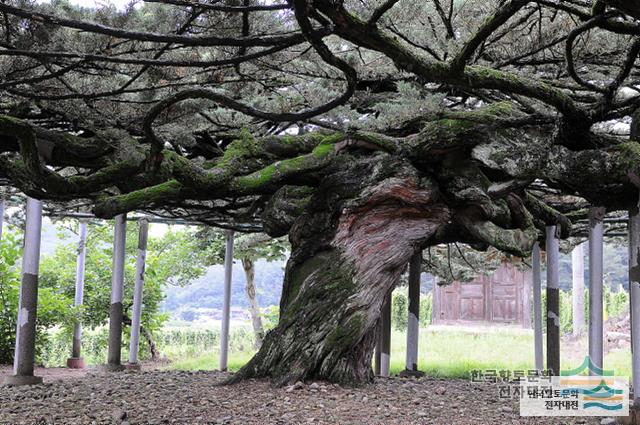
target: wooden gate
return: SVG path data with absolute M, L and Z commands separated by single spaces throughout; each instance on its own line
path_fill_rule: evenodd
M 433 323 L 442 325 L 447 324 L 468 324 L 489 323 L 518 324 L 523 327 L 530 327 L 532 278 L 530 271 L 521 271 L 509 263 L 504 263 L 490 276 L 481 276 L 471 282 L 463 283 L 457 282 L 444 286 L 436 285 L 434 289 Z

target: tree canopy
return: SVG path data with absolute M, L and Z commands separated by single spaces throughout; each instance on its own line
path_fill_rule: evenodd
M 439 176 L 448 203 L 480 211 L 457 222 L 476 241 L 519 252 L 523 247 L 505 229 L 559 221 L 558 214 L 580 210 L 580 199 L 559 197 L 570 194 L 615 209 L 633 204 L 637 151 L 635 144 L 608 132 L 602 123 L 631 116 L 638 105 L 635 60 L 640 49 L 638 11 L 624 2 L 608 1 L 429 1 L 306 2 L 264 3 L 257 1 L 200 3 L 189 1 L 163 0 L 128 6 L 125 10 L 79 8 L 60 0 L 47 4 L 11 1 L 0 6 L 4 19 L 1 27 L 4 113 L 0 127 L 0 176 L 31 196 L 59 201 L 90 200 L 98 216 L 107 217 L 134 209 L 148 209 L 225 226 L 283 234 L 338 156 L 394 156 Z M 516 202 L 511 194 L 526 190 Z M 448 235 L 442 239 L 463 239 L 458 235 Z M 454 167 L 445 163 L 458 156 Z

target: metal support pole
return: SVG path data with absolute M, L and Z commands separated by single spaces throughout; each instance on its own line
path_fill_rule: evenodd
M 402 374 L 415 375 L 424 375 L 418 369 L 419 324 L 420 308 L 420 280 L 422 261 L 422 250 L 412 256 L 409 265 L 408 290 L 408 311 L 407 334 L 406 363 L 406 369 Z
M 222 371 L 226 371 L 228 366 L 229 331 L 231 295 L 233 259 L 234 237 L 234 231 L 228 231 L 226 237 L 225 262 L 224 292 L 223 297 L 223 307 L 221 333 L 221 344 L 219 368 Z
M 392 296 L 390 292 L 383 305 L 381 318 L 382 324 L 381 330 L 380 353 L 380 376 L 387 377 L 390 375 L 390 356 L 391 334 L 391 304 Z
M 115 371 L 124 369 L 121 363 L 121 355 L 122 333 L 123 309 L 122 303 L 123 299 L 124 279 L 125 251 L 126 245 L 126 215 L 122 214 L 115 217 L 114 239 L 112 273 L 112 283 L 111 302 L 109 318 L 109 337 L 107 370 Z
M 601 369 L 603 366 L 603 219 L 606 212 L 605 208 L 601 207 L 592 207 L 589 211 L 589 356 L 592 364 L 596 367 Z M 590 374 L 596 374 L 596 371 L 590 371 Z
M 75 292 L 74 307 L 80 307 L 83 303 L 83 299 L 85 272 L 86 248 L 87 224 L 86 220 L 79 220 L 79 237 L 77 251 Z M 67 367 L 72 368 L 84 368 L 85 364 L 81 355 L 82 325 L 79 320 L 74 325 L 72 352 L 71 356 L 67 361 Z
M 22 279 L 19 293 L 19 297 L 13 375 L 6 377 L 4 383 L 8 385 L 30 385 L 42 383 L 42 378 L 34 375 L 35 347 L 37 310 L 39 262 L 40 254 L 42 218 L 42 202 L 35 199 L 27 198 L 26 213 L 26 227 L 24 237 L 24 244 L 22 266 Z
M 557 226 L 546 226 L 546 244 L 547 266 L 547 368 L 552 375 L 559 375 L 560 369 L 560 316 L 559 293 L 559 241 L 557 238 Z
M 129 361 L 128 368 L 138 368 L 138 357 L 141 319 L 144 281 L 149 222 L 145 217 L 139 220 L 139 228 L 138 251 L 136 266 L 135 283 L 133 301 L 133 314 L 132 318 L 129 357 Z
M 630 308 L 631 324 L 631 340 L 632 362 L 632 374 L 633 406 L 640 406 L 640 209 L 637 205 L 634 209 L 629 212 L 629 251 L 630 255 L 629 260 Z
M 534 315 L 534 342 L 535 364 L 535 369 L 540 372 L 544 369 L 543 346 L 542 318 L 541 275 L 540 247 L 538 242 L 535 242 L 532 253 L 533 291 Z
M 584 253 L 583 246 L 581 243 L 572 250 L 572 296 L 573 318 L 573 326 L 572 333 L 576 336 L 582 334 L 584 331 Z

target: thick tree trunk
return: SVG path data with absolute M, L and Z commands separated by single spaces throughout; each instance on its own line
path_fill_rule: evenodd
M 383 301 L 393 288 L 414 252 L 427 243 L 450 218 L 448 208 L 440 202 L 433 182 L 418 175 L 413 168 L 399 162 L 379 157 L 354 164 L 324 180 L 303 214 L 296 221 L 290 232 L 292 254 L 287 264 L 281 306 L 280 322 L 276 328 L 267 334 L 260 350 L 252 360 L 230 380 L 235 381 L 252 377 L 271 377 L 274 385 L 282 385 L 304 379 L 322 379 L 349 385 L 364 383 L 373 380 L 371 361 Z
M 255 281 L 255 269 L 254 262 L 248 258 L 242 258 L 242 263 L 246 278 L 246 292 L 248 300 L 254 333 L 254 343 L 256 350 L 261 346 L 264 336 L 264 330 L 260 314 L 259 304 L 257 299 Z

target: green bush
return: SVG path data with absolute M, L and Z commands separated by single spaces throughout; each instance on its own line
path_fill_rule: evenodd
M 408 315 L 408 298 L 407 287 L 397 288 L 392 295 L 392 324 L 393 328 L 399 331 L 404 331 L 407 329 Z M 432 323 L 432 309 L 433 299 L 431 291 L 426 294 L 421 294 L 420 299 L 420 316 L 419 320 L 421 326 L 426 326 Z
M 0 242 L 0 354 L 0 364 L 9 363 L 13 361 L 15 339 L 19 284 L 20 278 L 19 270 L 16 264 L 20 255 L 18 240 L 15 234 L 5 232 Z
M 393 291 L 392 296 L 392 315 L 391 319 L 393 328 L 399 331 L 403 331 L 407 329 L 408 319 L 408 299 L 407 288 L 405 287 L 403 288 L 399 288 Z
M 420 309 L 420 316 L 419 320 L 421 326 L 427 326 L 432 323 L 433 301 L 433 291 L 430 291 L 426 294 L 421 294 Z
M 605 320 L 611 317 L 616 317 L 625 314 L 629 308 L 629 293 L 620 285 L 617 291 L 613 291 L 606 283 L 603 288 L 603 315 Z M 561 333 L 567 334 L 573 332 L 573 314 L 572 291 L 568 291 L 560 290 L 560 321 Z M 589 291 L 585 288 L 584 299 L 584 307 L 585 327 L 588 322 L 589 312 Z M 542 292 L 543 328 L 546 328 L 546 288 Z
M 603 296 L 606 309 L 608 316 L 619 316 L 628 312 L 629 308 L 629 293 L 625 291 L 621 284 L 619 285 L 618 290 L 614 291 L 610 290 L 608 286 L 605 286 Z
M 261 314 L 263 325 L 265 332 L 270 330 L 276 327 L 278 323 L 279 319 L 279 307 L 274 305 L 273 305 L 266 308 L 262 309 Z
M 0 312 L 0 364 L 9 364 L 13 362 L 15 342 L 16 324 L 19 301 L 19 291 L 21 278 L 19 264 L 22 255 L 21 242 L 21 235 L 8 229 L 3 234 L 0 243 L 0 304 L 2 308 Z M 36 359 L 41 362 L 42 351 L 48 344 L 48 329 L 52 328 L 56 323 L 69 323 L 75 315 L 74 309 L 70 306 L 66 297 L 50 288 L 40 288 L 38 294 L 38 304 L 36 328 Z

